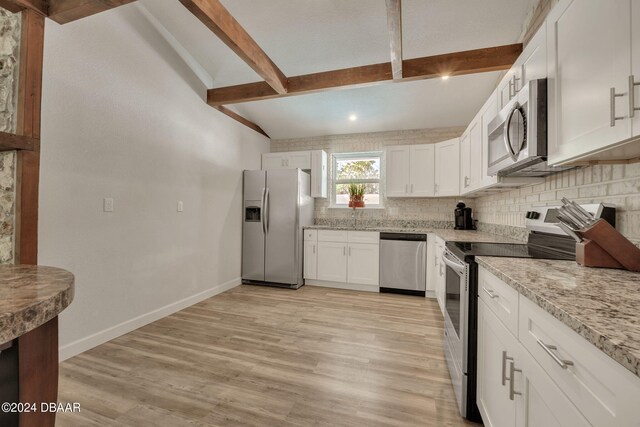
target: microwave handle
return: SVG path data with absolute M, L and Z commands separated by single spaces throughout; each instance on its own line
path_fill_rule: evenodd
M 503 137 L 505 146 L 513 161 L 516 161 L 522 147 L 522 143 L 520 144 L 520 148 L 517 153 L 513 149 L 510 138 L 509 130 L 513 116 L 520 107 L 519 103 L 516 102 L 510 112 L 504 124 L 503 133 Z

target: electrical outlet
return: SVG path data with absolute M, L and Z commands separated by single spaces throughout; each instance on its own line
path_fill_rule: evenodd
M 178 201 L 177 204 L 177 211 L 179 212 L 183 212 L 184 208 L 183 203 L 183 201 Z
M 103 201 L 103 211 L 106 212 L 113 212 L 114 210 L 114 199 L 112 198 L 104 198 Z

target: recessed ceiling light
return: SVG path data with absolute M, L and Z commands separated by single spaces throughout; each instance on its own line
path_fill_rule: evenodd
M 449 79 L 449 75 L 442 75 L 442 80 L 447 80 Z
M 349 120 L 352 121 L 356 121 L 358 117 L 356 116 L 358 115 L 352 114 L 349 116 Z

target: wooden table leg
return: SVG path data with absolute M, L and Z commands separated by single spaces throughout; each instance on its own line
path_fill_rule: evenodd
M 21 403 L 37 404 L 37 412 L 24 412 L 20 414 L 19 423 L 20 427 L 54 427 L 56 412 L 40 412 L 41 403 L 48 403 L 57 402 L 58 386 L 58 318 L 56 317 L 48 322 L 18 338 L 19 390 L 19 399 Z

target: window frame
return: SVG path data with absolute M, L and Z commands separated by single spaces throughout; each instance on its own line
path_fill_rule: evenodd
M 336 186 L 340 184 L 361 183 L 365 184 L 370 183 L 378 184 L 379 194 L 379 203 L 374 205 L 369 204 L 363 209 L 384 209 L 384 204 L 383 189 L 384 153 L 383 151 L 370 151 L 366 152 L 353 152 L 333 153 L 331 165 L 332 167 L 330 178 L 330 195 L 331 199 L 330 204 L 330 208 L 345 209 L 350 209 L 347 204 L 336 204 Z M 336 179 L 337 169 L 337 163 L 339 160 L 348 159 L 352 160 L 372 158 L 373 157 L 378 157 L 380 165 L 380 177 L 377 179 Z

